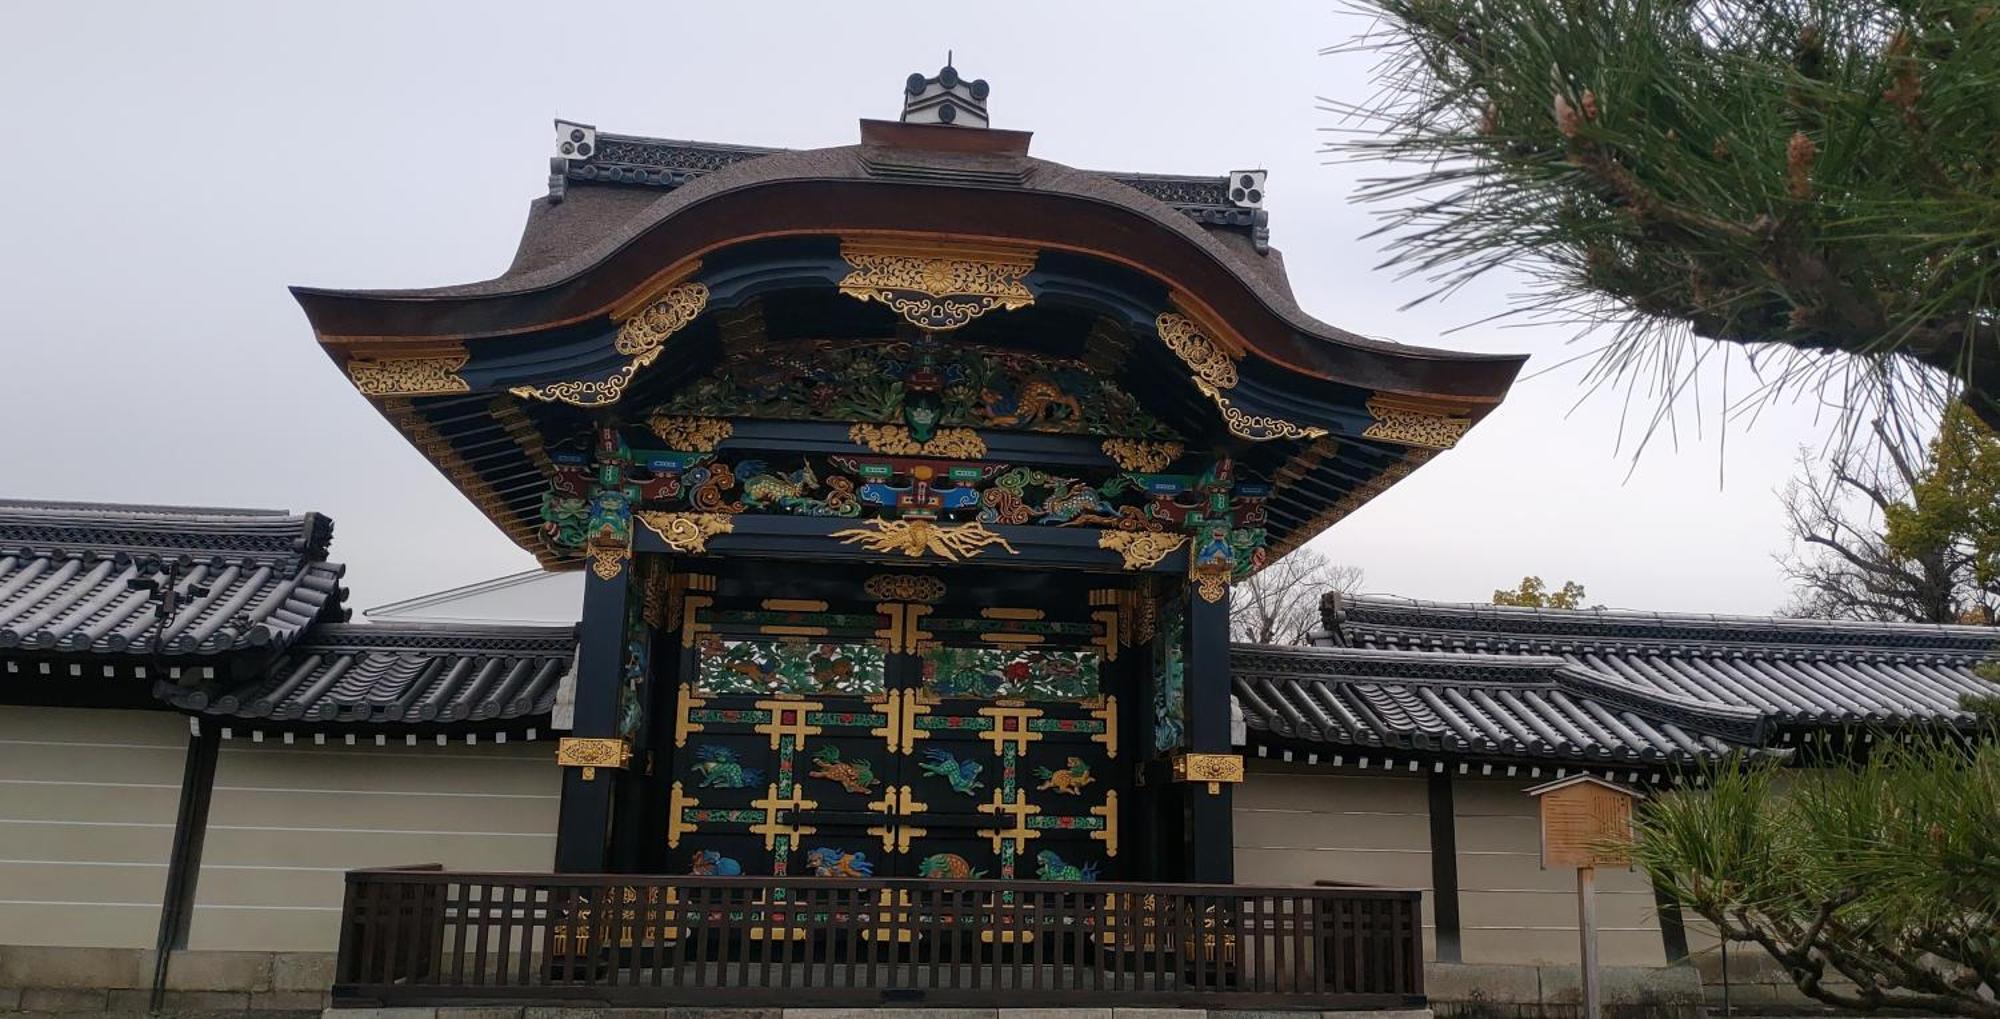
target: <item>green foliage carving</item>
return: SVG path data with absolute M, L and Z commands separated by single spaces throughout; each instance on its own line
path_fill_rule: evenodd
M 1085 699 L 1099 694 L 1100 655 L 1090 651 L 1029 648 L 941 646 L 924 651 L 922 661 L 924 687 L 941 696 L 1053 701 Z
M 1136 399 L 1077 360 L 1039 357 L 969 343 L 816 341 L 768 345 L 732 353 L 712 374 L 695 381 L 652 410 L 659 414 L 907 424 L 922 437 L 933 428 L 953 426 L 1121 436 L 1166 440 L 1178 438 L 1172 429 L 1143 410 Z
M 1163 611 L 1159 632 L 1154 645 L 1153 667 L 1154 751 L 1163 755 L 1181 746 L 1185 732 L 1185 616 L 1177 604 Z
M 709 639 L 700 647 L 697 684 L 698 692 L 711 695 L 792 693 L 796 694 L 829 693 L 862 694 L 880 692 L 884 689 L 884 655 L 881 647 L 871 644 L 842 644 L 770 639 L 734 640 Z

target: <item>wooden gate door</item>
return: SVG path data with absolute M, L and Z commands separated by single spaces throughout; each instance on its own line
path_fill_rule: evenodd
M 884 600 L 840 606 L 821 601 L 766 599 L 753 603 L 701 606 L 690 678 L 680 686 L 668 832 L 670 868 L 696 874 L 1092 880 L 1117 876 L 1119 790 L 1127 788 L 1129 755 L 1118 754 L 1115 624 L 1083 603 L 1066 611 Z
M 1089 881 L 1116 875 L 1118 793 L 1124 772 L 1116 755 L 1116 698 L 1102 690 L 1101 661 L 1094 651 L 1057 646 L 944 644 L 920 652 L 920 682 L 905 694 L 906 773 L 915 775 L 909 786 L 922 809 L 909 823 L 915 827 L 906 853 L 916 876 Z
M 707 600 L 696 608 L 692 658 L 682 658 L 689 675 L 679 686 L 668 822 L 669 868 L 700 875 L 810 875 L 844 877 L 885 876 L 882 828 L 893 827 L 899 765 L 893 753 L 900 696 L 889 688 L 887 645 L 873 604 L 832 605 L 825 601 L 790 599 Z

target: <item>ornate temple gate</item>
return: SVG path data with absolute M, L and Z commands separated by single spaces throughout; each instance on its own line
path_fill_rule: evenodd
M 1262 170 L 1211 178 L 1093 173 L 1029 158 L 1029 133 L 986 129 L 986 86 L 947 69 L 905 82 L 903 121 L 862 121 L 859 146 L 790 153 L 623 136 L 560 122 L 557 155 L 513 268 L 486 283 L 421 292 L 295 290 L 324 346 L 361 393 L 505 533 L 549 567 L 587 569 L 574 680 L 553 711 L 564 775 L 552 876 L 352 876 L 342 980 L 356 1000 L 504 998 L 706 1004 L 713 988 L 736 1000 L 800 1004 L 791 976 L 826 974 L 825 1003 L 880 1001 L 893 988 L 935 1003 L 1067 1003 L 1408 1004 L 1420 990 L 1420 924 L 1412 895 L 1381 915 L 1367 893 L 1234 888 L 1232 788 L 1243 772 L 1230 735 L 1229 586 L 1318 534 L 1456 442 L 1504 393 L 1521 363 L 1357 338 L 1304 313 L 1268 249 Z M 562 961 L 507 984 L 392 963 L 406 945 L 437 946 L 445 928 Z M 635 201 L 634 189 L 699 191 Z
M 825 572 L 795 565 L 781 569 L 788 592 L 810 591 L 815 597 L 770 597 L 772 568 L 742 567 L 682 603 L 669 766 L 654 777 L 664 799 L 668 872 L 723 876 L 913 877 L 1090 880 L 1120 874 L 1121 790 L 1129 797 L 1132 754 L 1121 754 L 1120 703 L 1130 703 L 1137 674 L 1132 625 L 1119 625 L 1134 600 L 1123 588 L 1051 584 L 1030 604 L 993 604 L 1008 585 L 965 574 Z

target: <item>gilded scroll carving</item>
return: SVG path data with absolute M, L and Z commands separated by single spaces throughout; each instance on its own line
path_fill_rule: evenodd
M 1255 441 L 1319 438 L 1329 433 L 1324 427 L 1299 425 L 1281 418 L 1248 413 L 1235 406 L 1224 393 L 1237 385 L 1239 378 L 1234 362 L 1193 320 L 1174 312 L 1164 312 L 1156 318 L 1156 328 L 1162 341 L 1193 373 L 1193 381 L 1199 391 L 1215 403 L 1230 433 Z
M 1154 473 L 1162 471 L 1185 452 L 1180 442 L 1157 442 L 1130 438 L 1115 437 L 1105 439 L 1101 445 L 1101 450 L 1124 470 Z
M 1167 556 L 1184 545 L 1188 540 L 1185 534 L 1161 531 L 1149 532 L 1142 531 L 1106 530 L 1099 535 L 1098 547 L 1119 552 L 1126 570 L 1145 570 L 1156 565 Z
M 583 406 L 598 406 L 616 403 L 638 371 L 657 359 L 669 337 L 695 319 L 706 306 L 709 294 L 707 286 L 691 282 L 676 286 L 625 321 L 620 327 L 614 346 L 617 352 L 630 358 L 625 365 L 605 377 L 564 381 L 544 386 L 526 385 L 511 388 L 510 392 L 520 397 Z
M 1376 439 L 1431 449 L 1448 449 L 1454 447 L 1473 423 L 1468 417 L 1436 413 L 1429 406 L 1388 397 L 1377 397 L 1367 402 L 1367 409 L 1374 420 L 1362 433 L 1363 438 Z
M 421 395 L 438 395 L 470 392 L 470 386 L 459 374 L 469 360 L 469 354 L 461 353 L 419 357 L 381 359 L 357 357 L 349 361 L 346 367 L 351 381 L 364 396 Z
M 908 426 L 892 424 L 876 424 L 863 422 L 852 425 L 849 430 L 850 440 L 877 453 L 899 456 L 926 456 L 973 460 L 982 459 L 987 451 L 986 445 L 973 430 L 965 428 L 940 428 L 928 441 L 919 441 Z
M 870 551 L 881 553 L 898 553 L 913 558 L 933 554 L 950 561 L 973 558 L 995 544 L 1010 554 L 1019 554 L 1006 540 L 977 522 L 953 525 L 941 525 L 929 520 L 876 520 L 867 521 L 867 526 L 836 531 L 830 536 L 845 544 L 859 544 Z
M 953 330 L 995 309 L 1015 310 L 1032 304 L 1035 296 L 1020 280 L 1034 268 L 1034 252 L 1025 250 L 959 251 L 915 251 L 858 245 L 842 245 L 842 257 L 853 270 L 839 282 L 839 290 L 858 299 L 881 301 L 917 327 L 934 330 Z
M 647 420 L 651 431 L 666 444 L 669 449 L 686 452 L 711 452 L 733 434 L 733 426 L 726 418 L 690 417 L 654 414 Z
M 944 596 L 946 589 L 943 581 L 935 577 L 905 574 L 880 574 L 869 577 L 864 583 L 864 591 L 877 600 L 928 603 L 937 601 Z
M 645 526 L 659 536 L 672 551 L 682 554 L 706 554 L 706 541 L 715 535 L 734 532 L 734 520 L 730 515 L 718 513 L 683 513 L 659 511 L 640 511 L 634 516 Z

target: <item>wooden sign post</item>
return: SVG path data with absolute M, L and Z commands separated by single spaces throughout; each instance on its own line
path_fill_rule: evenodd
M 1541 863 L 1543 868 L 1576 867 L 1577 879 L 1581 974 L 1584 996 L 1583 1019 L 1600 1019 L 1599 960 L 1595 900 L 1595 868 L 1601 865 L 1630 866 L 1631 815 L 1641 793 L 1586 775 L 1581 775 L 1529 788 L 1526 792 L 1539 800 L 1541 828 Z

